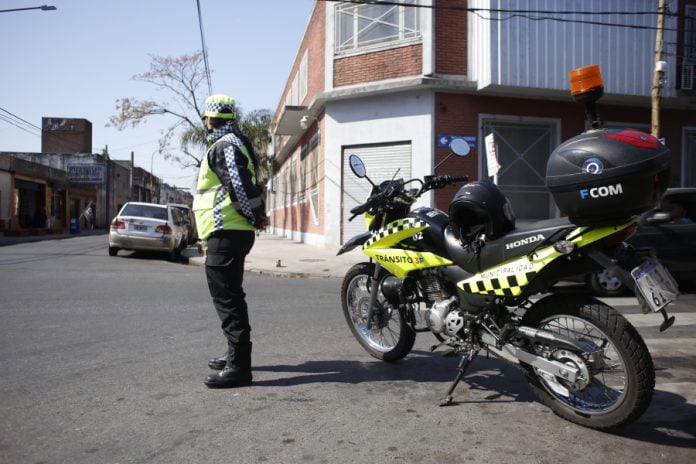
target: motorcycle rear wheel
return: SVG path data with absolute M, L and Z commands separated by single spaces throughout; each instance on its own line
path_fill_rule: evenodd
M 347 323 L 353 335 L 365 350 L 373 357 L 388 362 L 392 362 L 402 359 L 410 352 L 414 344 L 416 334 L 397 309 L 388 309 L 381 293 L 378 297 L 378 303 L 382 309 L 381 316 L 379 309 L 373 312 L 373 324 L 371 329 L 367 330 L 367 311 L 370 299 L 370 284 L 372 280 L 374 265 L 367 263 L 359 263 L 350 268 L 343 280 L 341 291 L 341 299 L 343 312 Z
M 562 379 L 529 366 L 525 366 L 531 387 L 541 402 L 549 407 L 560 417 L 583 426 L 599 430 L 611 429 L 636 420 L 645 412 L 652 399 L 655 383 L 655 372 L 650 354 L 644 342 L 634 327 L 615 309 L 593 298 L 573 295 L 552 295 L 535 303 L 523 317 L 522 324 L 561 334 L 574 339 L 588 349 L 580 353 L 569 353 L 567 349 L 558 352 L 567 354 L 556 359 L 591 375 L 581 386 L 571 386 Z

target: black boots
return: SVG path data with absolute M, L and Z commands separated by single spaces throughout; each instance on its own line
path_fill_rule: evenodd
M 230 388 L 248 386 L 252 384 L 251 361 L 251 343 L 235 345 L 230 343 L 228 355 L 220 358 L 211 359 L 208 364 L 211 369 L 221 369 L 220 372 L 209 374 L 204 382 L 209 388 Z

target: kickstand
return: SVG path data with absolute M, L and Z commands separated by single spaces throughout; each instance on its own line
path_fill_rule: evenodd
M 457 368 L 458 372 L 454 380 L 447 393 L 446 397 L 440 400 L 440 407 L 448 406 L 453 404 L 453 398 L 452 394 L 460 381 L 461 381 L 464 375 L 466 370 L 469 366 L 477 353 L 477 351 L 470 350 L 463 354 L 461 359 Z

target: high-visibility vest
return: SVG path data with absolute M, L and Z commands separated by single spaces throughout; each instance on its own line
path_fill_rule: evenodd
M 236 146 L 247 158 L 247 169 L 252 173 L 252 182 L 256 184 L 254 165 L 253 161 L 246 148 L 239 139 L 231 134 L 227 134 L 214 143 L 208 150 L 202 161 L 198 177 L 196 194 L 193 203 L 193 207 L 199 239 L 206 240 L 214 231 L 227 230 L 256 230 L 246 217 L 239 213 L 232 202 L 229 194 L 214 171 L 209 167 L 208 158 L 210 152 L 219 142 L 229 142 Z

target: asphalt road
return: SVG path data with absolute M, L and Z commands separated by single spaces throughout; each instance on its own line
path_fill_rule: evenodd
M 478 358 L 455 394 L 456 405 L 444 409 L 436 406 L 454 376 L 457 360 L 429 353 L 426 348 L 435 340 L 430 334 L 420 334 L 413 353 L 397 364 L 384 364 L 368 356 L 351 337 L 339 307 L 339 279 L 293 279 L 247 275 L 246 285 L 253 329 L 255 385 L 235 390 L 208 390 L 203 384 L 208 357 L 221 354 L 225 346 L 200 267 L 168 262 L 153 255 L 125 253 L 113 258 L 107 255 L 105 235 L 0 247 L 0 463 L 462 463 L 696 463 L 696 297 L 687 294 L 675 308 L 678 324 L 663 335 L 657 331 L 660 315 L 640 315 L 629 297 L 611 300 L 638 327 L 650 347 L 658 370 L 656 392 L 652 405 L 640 421 L 613 434 L 584 429 L 559 418 L 536 401 L 519 371 L 495 359 Z

